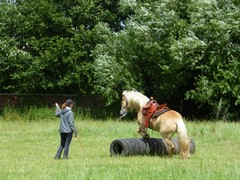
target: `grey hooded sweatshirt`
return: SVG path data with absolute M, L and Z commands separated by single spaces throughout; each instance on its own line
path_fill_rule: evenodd
M 60 133 L 68 133 L 73 132 L 75 134 L 77 133 L 74 123 L 74 113 L 73 113 L 71 108 L 69 107 L 67 107 L 62 110 L 58 107 L 56 107 L 56 114 L 55 112 L 56 117 L 60 117 L 60 127 L 59 129 Z

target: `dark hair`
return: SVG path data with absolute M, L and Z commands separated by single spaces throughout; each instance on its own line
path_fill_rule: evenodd
M 65 104 L 64 102 L 61 106 L 61 108 L 62 110 L 66 108 L 67 106 L 66 102 Z

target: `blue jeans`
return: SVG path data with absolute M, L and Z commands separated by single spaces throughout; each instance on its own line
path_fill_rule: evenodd
M 70 133 L 60 133 L 61 141 L 60 146 L 56 154 L 55 159 L 60 159 L 61 157 L 61 155 L 64 148 L 64 151 L 63 158 L 66 159 L 68 158 L 69 147 L 72 139 L 73 134 L 72 132 Z

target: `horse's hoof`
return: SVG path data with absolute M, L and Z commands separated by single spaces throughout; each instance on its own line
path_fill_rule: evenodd
M 145 138 L 150 138 L 150 135 L 148 134 L 146 134 L 142 137 Z

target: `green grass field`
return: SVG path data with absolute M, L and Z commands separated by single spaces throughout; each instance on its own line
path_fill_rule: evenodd
M 160 179 L 167 180 L 178 179 L 201 180 L 213 179 L 220 180 L 235 180 L 240 179 L 240 123 L 211 122 L 186 122 L 190 137 L 196 142 L 196 152 L 192 155 L 191 159 L 185 161 L 180 158 L 180 155 L 176 155 L 171 158 L 164 157 L 148 156 L 111 157 L 109 150 L 111 142 L 116 139 L 135 137 L 140 137 L 136 133 L 137 126 L 136 122 L 117 122 L 110 119 L 103 121 L 84 120 L 79 117 L 76 118 L 75 122 L 79 132 L 78 138 L 74 138 L 70 147 L 69 160 L 55 160 L 54 156 L 59 145 L 59 134 L 58 132 L 59 122 L 57 118 L 51 118 L 48 120 L 30 121 L 18 121 L 17 119 L 10 121 L 4 120 L 4 117 L 0 117 L 0 179 L 25 179 L 54 179 L 58 180 L 75 179 L 119 180 L 134 179 L 138 180 L 145 179 Z M 157 132 L 150 131 L 151 137 L 160 137 Z

